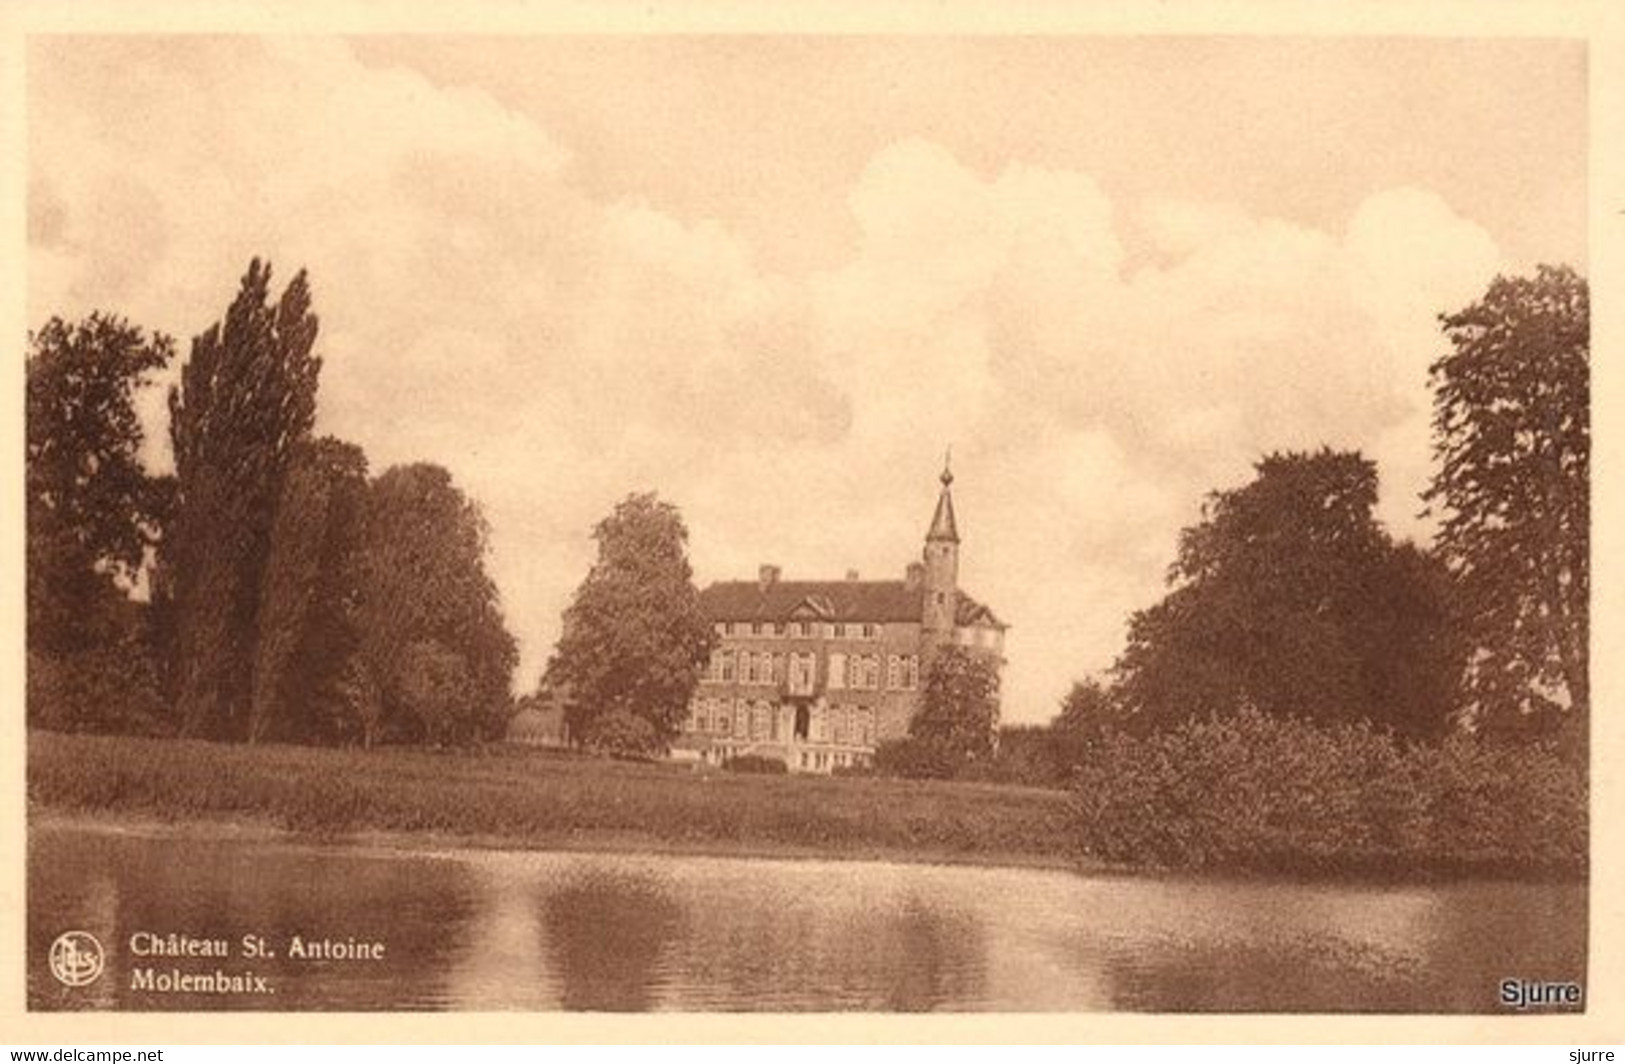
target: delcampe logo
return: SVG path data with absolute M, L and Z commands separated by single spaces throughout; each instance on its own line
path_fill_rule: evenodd
M 57 980 L 68 987 L 79 987 L 88 985 L 96 980 L 104 970 L 104 953 L 101 945 L 95 937 L 86 931 L 67 931 L 58 936 L 50 947 L 49 958 L 50 971 Z

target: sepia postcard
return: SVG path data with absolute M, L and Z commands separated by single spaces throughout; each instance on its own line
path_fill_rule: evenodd
M 1617 536 L 1620 243 L 1620 17 L 1601 6 L 1201 8 L 895 6 L 877 11 L 609 5 L 594 16 L 494 3 L 463 12 L 13 4 L 5 33 L 13 361 L 7 638 L 5 1026 L 64 1041 L 987 1040 L 1618 1041 L 1625 1030 L 1619 962 Z

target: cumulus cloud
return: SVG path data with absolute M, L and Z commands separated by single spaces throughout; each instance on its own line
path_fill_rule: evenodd
M 842 190 L 857 236 L 843 262 L 811 275 L 777 276 L 725 225 L 598 193 L 574 173 L 574 147 L 485 92 L 437 85 L 407 69 L 363 66 L 341 41 L 206 39 L 37 43 L 30 64 L 29 305 L 32 320 L 106 307 L 185 339 L 218 317 L 251 255 L 311 271 L 326 358 L 318 428 L 362 443 L 377 467 L 418 458 L 442 462 L 485 507 L 493 525 L 493 569 L 523 651 L 521 683 L 532 683 L 557 633 L 558 616 L 591 559 L 590 526 L 628 491 L 654 488 L 683 507 L 701 580 L 749 575 L 758 561 L 779 561 L 790 576 L 897 575 L 920 548 L 943 446 L 953 443 L 967 585 L 1012 623 L 1006 709 L 1011 720 L 1043 720 L 1072 679 L 1111 662 L 1128 612 L 1155 600 L 1181 524 L 1194 520 L 1203 492 L 1240 483 L 1263 451 L 1323 444 L 1361 448 L 1382 462 L 1385 516 L 1400 533 L 1418 533 L 1416 493 L 1428 471 L 1426 366 L 1438 349 L 1435 313 L 1466 303 L 1500 263 L 1494 239 L 1426 189 L 1374 190 L 1337 232 L 1213 203 L 1112 200 L 1091 176 L 1012 159 L 993 173 L 976 170 L 930 139 L 904 139 L 876 153 Z

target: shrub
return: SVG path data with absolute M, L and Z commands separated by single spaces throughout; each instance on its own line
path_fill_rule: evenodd
M 167 734 L 171 729 L 159 691 L 155 667 L 140 642 L 130 642 L 67 654 L 28 653 L 27 660 L 26 693 L 27 718 L 30 724 L 61 731 L 136 734 Z
M 874 768 L 869 762 L 849 765 L 837 765 L 832 768 L 831 775 L 835 777 L 850 777 L 869 778 L 877 775 Z
M 725 770 L 741 773 L 764 774 L 787 774 L 788 765 L 782 759 L 752 754 L 746 754 L 727 759 L 722 765 Z
M 962 759 L 958 752 L 942 743 L 920 738 L 908 738 L 883 742 L 877 746 L 874 757 L 874 767 L 877 774 L 912 779 L 948 779 L 954 777 L 961 768 Z
M 1246 711 L 1229 718 L 1187 721 L 1174 729 L 1139 738 L 1112 733 L 1074 777 L 1074 801 L 1082 850 L 1107 860 L 1181 867 L 1246 867 L 1303 871 L 1399 870 L 1572 871 L 1585 867 L 1587 851 L 1587 789 L 1583 772 L 1544 747 L 1497 747 L 1461 735 L 1441 743 L 1404 744 L 1368 724 L 1321 726 Z
M 651 754 L 656 745 L 656 735 L 654 727 L 648 720 L 624 711 L 614 711 L 601 717 L 594 722 L 592 731 L 585 744 L 593 750 L 617 756 L 645 757 Z

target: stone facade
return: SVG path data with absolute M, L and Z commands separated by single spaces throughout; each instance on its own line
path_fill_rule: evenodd
M 762 565 L 757 580 L 717 582 L 700 592 L 702 604 L 720 640 L 692 701 L 684 732 L 673 744 L 673 756 L 719 763 L 736 756 L 753 755 L 783 760 L 792 771 L 825 772 L 868 764 L 878 742 L 904 737 L 921 702 L 928 665 L 936 648 L 953 642 L 1002 661 L 1005 624 L 958 586 L 959 538 L 951 495 L 952 474 L 946 470 L 921 561 L 909 565 L 902 580 L 862 581 L 854 572 L 837 581 L 785 581 L 776 566 Z

